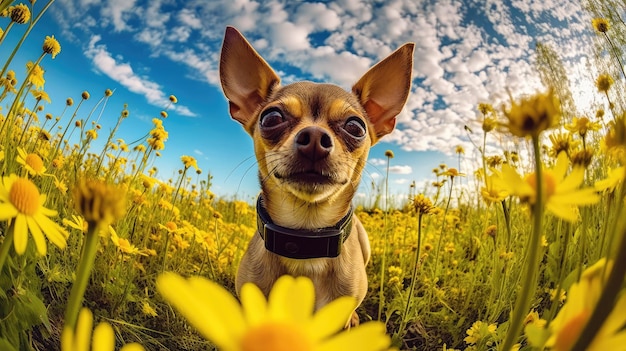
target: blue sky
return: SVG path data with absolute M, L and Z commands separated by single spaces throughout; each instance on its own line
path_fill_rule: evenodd
M 461 171 L 469 171 L 479 155 L 469 141 L 463 126 L 470 126 L 478 141 L 481 137 L 476 107 L 479 102 L 489 102 L 497 106 L 507 101 L 507 89 L 517 96 L 543 89 L 533 66 L 534 45 L 538 41 L 553 45 L 563 57 L 573 86 L 589 85 L 590 76 L 584 73 L 587 60 L 584 50 L 591 44 L 581 36 L 589 34 L 590 20 L 576 0 L 488 1 L 445 1 L 429 0 L 292 2 L 239 0 L 188 1 L 168 0 L 56 0 L 29 37 L 11 67 L 20 75 L 25 71 L 24 62 L 38 58 L 45 35 L 55 35 L 63 49 L 54 60 L 47 56 L 43 62 L 46 81 L 45 88 L 53 101 L 45 110 L 58 116 L 68 96 L 78 101 L 83 90 L 90 91 L 92 98 L 83 113 L 87 113 L 107 88 L 115 90 L 100 121 L 103 127 L 102 137 L 111 128 L 125 103 L 131 114 L 123 123 L 118 136 L 129 142 L 143 136 L 152 126 L 151 121 L 166 105 L 169 94 L 177 96 L 179 103 L 168 110 L 169 116 L 163 123 L 170 137 L 156 164 L 162 179 L 172 178 L 181 166 L 180 155 L 194 155 L 205 175 L 211 171 L 215 193 L 250 199 L 259 191 L 251 141 L 239 124 L 230 119 L 219 84 L 217 65 L 225 25 L 236 26 L 281 76 L 284 84 L 303 79 L 335 83 L 347 89 L 372 65 L 405 42 L 416 42 L 414 85 L 406 107 L 398 118 L 397 129 L 372 149 L 360 196 L 372 197 L 371 182 L 380 183 L 385 173 L 385 150 L 394 151 L 389 182 L 392 194 L 406 194 L 410 183 L 415 180 L 419 187 L 435 180 L 431 170 L 443 162 L 451 167 L 459 167 L 454 148 L 460 144 L 467 150 Z M 16 26 L 0 48 L 0 63 L 4 60 L 23 29 Z M 502 140 L 489 140 L 494 151 Z M 46 1 L 39 0 L 35 6 L 40 9 Z M 5 28 L 7 19 L 0 19 L 0 27 Z

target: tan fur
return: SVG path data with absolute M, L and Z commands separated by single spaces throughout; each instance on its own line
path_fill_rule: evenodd
M 360 180 L 370 147 L 394 128 L 397 115 L 402 109 L 410 92 L 413 44 L 406 44 L 370 69 L 353 87 L 352 92 L 347 92 L 335 85 L 306 82 L 299 82 L 281 87 L 279 78 L 236 29 L 228 27 L 225 34 L 220 61 L 220 77 L 223 90 L 228 100 L 231 116 L 240 123 L 253 138 L 265 208 L 275 224 L 294 229 L 312 229 L 333 226 L 347 214 Z M 370 246 L 366 231 L 354 215 L 351 234 L 344 243 L 340 254 L 337 258 L 291 259 L 280 256 L 266 250 L 261 236 L 257 234 L 252 238 L 239 266 L 236 281 L 238 293 L 245 282 L 254 282 L 267 295 L 277 278 L 285 274 L 311 277 L 316 291 L 316 308 L 320 307 L 340 296 L 354 296 L 360 304 L 367 291 L 366 265 L 370 257 Z M 323 150 L 325 156 L 307 160 L 298 149 L 298 132 L 316 130 L 330 138 L 332 144 Z M 288 128 L 281 124 L 280 133 L 271 133 L 267 127 L 261 127 L 260 116 L 272 110 L 278 111 L 288 122 Z M 366 136 L 357 139 L 346 133 L 346 122 L 355 116 L 366 124 Z M 327 181 L 309 183 L 297 175 L 303 172 L 313 172 Z

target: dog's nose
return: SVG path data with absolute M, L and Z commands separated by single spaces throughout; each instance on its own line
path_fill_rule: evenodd
M 310 126 L 299 131 L 295 138 L 295 144 L 297 149 L 300 154 L 310 160 L 315 161 L 323 159 L 329 155 L 333 147 L 332 137 L 323 128 L 315 126 Z

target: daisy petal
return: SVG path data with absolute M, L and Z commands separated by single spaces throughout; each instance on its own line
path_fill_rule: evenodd
M 141 344 L 137 343 L 131 343 L 123 346 L 120 350 L 121 351 L 143 351 L 145 350 L 143 346 Z
M 247 283 L 242 286 L 240 295 L 241 304 L 244 311 L 244 315 L 249 327 L 257 325 L 263 322 L 267 314 L 267 302 L 265 297 L 261 290 L 253 283 Z
M 10 203 L 1 203 L 0 206 L 0 221 L 4 221 L 13 218 L 17 216 L 19 212 L 18 212 L 17 208 Z
M 35 243 L 36 248 L 39 254 L 43 256 L 46 254 L 47 248 L 46 242 L 43 234 L 38 224 L 34 218 L 30 217 L 26 217 L 27 226 L 32 236 Z
M 48 218 L 40 214 L 36 216 L 35 215 L 35 219 L 42 229 L 43 232 L 51 243 L 60 248 L 64 249 L 66 245 L 66 239 L 68 236 L 67 232 L 57 224 Z
M 195 286 L 177 274 L 167 272 L 160 275 L 157 279 L 157 289 L 164 298 L 172 305 L 206 338 L 216 344 L 218 348 L 235 350 L 238 341 L 235 337 L 230 325 L 225 322 L 222 317 L 237 313 L 241 314 L 241 310 L 227 310 L 228 306 L 232 308 L 237 301 L 230 295 L 230 301 L 223 305 L 224 300 L 228 301 L 224 288 L 207 280 L 208 284 L 195 284 Z M 208 301 L 207 296 L 211 296 L 211 302 Z
M 115 346 L 115 337 L 113 329 L 110 324 L 104 322 L 100 322 L 96 327 L 93 332 L 92 351 L 110 351 L 114 350 Z
M 21 255 L 25 252 L 28 240 L 28 229 L 25 216 L 21 214 L 15 218 L 14 226 L 13 231 L 14 229 L 14 247 L 17 253 Z
M 313 283 L 307 277 L 301 277 L 295 278 L 285 274 L 276 281 L 268 297 L 268 311 L 270 318 L 274 319 L 291 321 L 297 323 L 303 323 L 310 319 L 314 309 L 315 300 Z
M 87 308 L 83 307 L 79 313 L 78 319 L 76 327 L 76 332 L 74 335 L 74 339 L 76 350 L 90 350 L 91 339 L 93 324 L 93 315 L 91 311 Z
M 363 324 L 349 331 L 345 331 L 332 338 L 318 346 L 317 351 L 348 350 L 371 351 L 378 351 L 387 349 L 390 344 L 390 339 L 385 333 L 385 327 L 382 323 L 374 321 Z
M 310 324 L 309 328 L 312 338 L 316 340 L 322 340 L 326 338 L 340 330 L 345 326 L 356 306 L 356 298 L 349 296 L 344 296 L 334 300 L 317 311 L 314 316 Z

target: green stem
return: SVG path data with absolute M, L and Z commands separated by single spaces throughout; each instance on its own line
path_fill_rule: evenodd
M 412 280 L 411 281 L 404 313 L 401 322 L 398 332 L 400 335 L 403 331 L 407 324 L 410 307 L 411 300 L 414 294 L 415 285 L 417 278 L 417 274 L 420 254 L 422 221 L 423 213 L 419 212 L 418 219 L 418 226 L 417 247 L 414 259 L 413 264 Z
M 65 326 L 75 329 L 77 319 L 78 315 L 94 263 L 95 257 L 97 250 L 99 238 L 98 232 L 99 234 L 100 226 L 96 223 L 89 223 L 89 229 L 85 236 L 85 241 L 82 255 L 79 264 L 76 279 L 72 287 L 65 313 Z
M 531 235 L 529 246 L 527 250 L 527 256 L 522 283 L 522 288 L 516 300 L 509 326 L 505 339 L 500 350 L 505 351 L 509 351 L 516 342 L 522 329 L 524 320 L 530 308 L 533 297 L 537 284 L 537 278 L 540 265 L 540 261 L 542 226 L 542 220 L 544 208 L 544 188 L 542 170 L 542 166 L 539 143 L 539 136 L 535 134 L 532 138 L 535 162 L 536 192 L 536 198 L 533 210 L 533 231 Z
M 14 233 L 14 221 L 9 227 L 6 233 L 6 235 L 2 244 L 0 247 L 0 272 L 1 272 L 5 262 L 7 258 L 11 247 L 13 243 Z
M 387 245 L 383 245 L 383 252 L 381 264 L 380 275 L 379 301 L 378 308 L 378 320 L 380 321 L 382 317 L 383 308 L 385 303 L 385 297 L 384 290 L 386 262 L 387 250 Z M 388 182 L 389 176 L 390 158 L 388 155 L 387 160 L 387 165 L 385 181 L 385 203 L 383 235 L 383 243 L 387 243 L 387 228 L 388 204 Z

